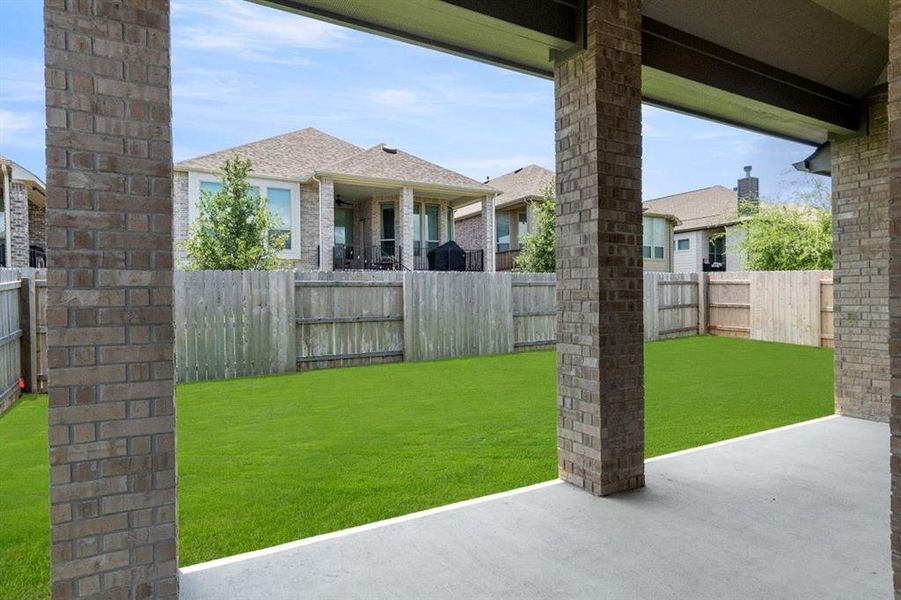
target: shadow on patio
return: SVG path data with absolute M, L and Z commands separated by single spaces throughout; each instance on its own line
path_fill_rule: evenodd
M 646 489 L 600 499 L 561 482 L 551 482 L 182 569 L 182 599 L 211 598 L 519 598 L 889 598 L 891 587 L 888 528 L 889 496 L 885 424 L 842 417 L 829 417 L 648 460 Z

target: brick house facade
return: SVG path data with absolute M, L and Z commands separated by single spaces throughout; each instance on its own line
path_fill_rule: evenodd
M 456 207 L 479 202 L 496 190 L 468 178 L 383 144 L 366 150 L 312 128 L 309 128 L 176 163 L 173 190 L 173 212 L 176 265 L 184 265 L 188 257 L 184 248 L 202 191 L 213 191 L 218 187 L 218 172 L 225 160 L 234 156 L 250 159 L 252 164 L 249 184 L 269 199 L 271 208 L 279 213 L 285 230 L 290 231 L 290 247 L 280 254 L 287 267 L 304 271 L 355 268 L 384 268 L 388 259 L 405 268 L 427 269 L 427 250 L 456 238 L 451 216 Z M 462 244 L 465 250 L 481 248 L 484 243 L 477 246 Z M 279 206 L 273 203 L 273 198 L 285 200 Z

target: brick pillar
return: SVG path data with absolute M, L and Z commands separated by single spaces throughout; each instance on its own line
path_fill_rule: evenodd
M 555 68 L 556 145 L 556 230 L 558 397 L 558 458 L 560 478 L 600 496 L 644 486 L 642 258 L 641 159 L 641 0 L 588 0 L 587 5 L 587 48 L 560 60 Z
M 890 5 L 888 85 L 888 152 L 890 181 L 889 207 L 888 212 L 890 239 L 889 291 L 890 340 L 889 344 L 891 381 L 891 458 L 890 462 L 892 495 L 891 508 L 891 540 L 895 598 L 901 598 L 901 0 L 892 0 Z
M 320 222 L 319 226 L 320 248 L 320 265 L 319 270 L 324 271 L 334 271 L 334 213 L 335 205 L 334 182 L 329 179 L 322 179 L 320 182 Z
M 448 212 L 453 210 L 445 204 L 441 204 L 439 207 L 439 244 L 443 244 L 450 240 L 450 232 L 448 229 Z
M 491 195 L 486 197 L 482 200 L 481 207 L 481 214 L 482 236 L 484 248 L 484 272 L 496 272 L 496 251 L 497 247 L 496 234 L 496 215 L 495 196 Z
M 415 268 L 414 254 L 413 247 L 414 243 L 413 228 L 413 215 L 414 193 L 412 187 L 404 187 L 402 189 L 399 201 L 399 230 L 396 234 L 398 238 L 399 249 L 398 254 L 404 267 L 411 270 Z
M 172 164 L 170 112 L 169 0 L 68 0 L 44 0 L 47 130 L 49 429 L 51 484 L 52 585 L 54 598 L 174 598 L 178 597 L 172 295 Z
M 29 267 L 29 233 L 27 187 L 19 182 L 11 182 L 10 186 L 9 201 L 10 239 L 10 255 L 9 268 Z
M 888 202 L 889 198 L 887 95 L 884 87 L 868 98 L 868 126 L 866 134 L 833 139 L 832 147 L 834 264 L 835 404 L 837 413 L 862 418 L 886 421 L 890 412 L 889 321 L 887 308 L 889 288 L 888 278 L 889 256 Z

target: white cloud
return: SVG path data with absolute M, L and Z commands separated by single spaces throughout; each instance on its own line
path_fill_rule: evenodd
M 280 10 L 254 5 L 243 0 L 177 0 L 173 5 L 173 46 L 176 50 L 182 48 L 226 54 L 246 61 L 282 64 L 309 64 L 309 59 L 295 55 L 300 50 L 333 48 L 345 41 L 346 32 L 337 26 L 293 14 Z
M 0 101 L 7 102 L 38 102 L 43 105 L 45 97 L 44 86 L 44 67 L 41 61 L 11 56 L 4 56 L 2 61 L 3 67 L 0 71 Z

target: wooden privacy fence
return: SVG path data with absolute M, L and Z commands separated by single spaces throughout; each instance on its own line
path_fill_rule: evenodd
M 293 326 L 294 316 L 294 273 L 287 271 L 262 272 L 256 271 L 200 271 L 196 272 L 175 272 L 174 280 L 175 349 L 178 381 L 192 381 L 264 374 L 294 370 L 296 356 Z
M 46 295 L 44 290 L 46 286 L 45 270 L 1 268 L 0 273 L 0 414 L 10 407 L 20 395 L 20 387 L 29 392 L 46 391 L 46 320 L 45 313 Z
M 833 283 L 831 271 L 801 271 L 797 272 L 745 272 L 708 274 L 708 331 L 712 334 L 813 346 L 834 346 L 833 313 Z
M 179 382 L 329 367 L 488 354 L 553 346 L 555 342 L 555 279 L 553 274 L 500 273 L 366 272 L 196 272 L 175 274 L 176 363 Z M 832 285 L 830 272 L 797 272 L 785 273 L 646 273 L 644 277 L 644 332 L 647 341 L 707 333 L 809 345 L 832 345 Z

